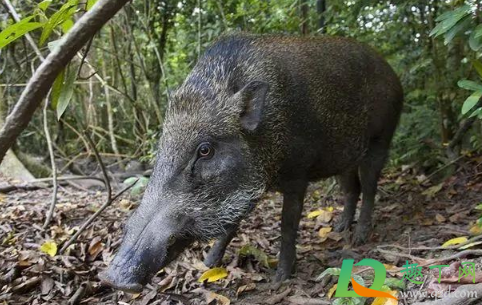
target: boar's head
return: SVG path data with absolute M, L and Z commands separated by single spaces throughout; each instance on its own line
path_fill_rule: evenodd
M 207 85 L 188 79 L 173 95 L 167 111 L 153 173 L 140 205 L 127 222 L 121 246 L 107 270 L 101 273 L 100 278 L 104 283 L 125 291 L 139 291 L 151 278 L 157 272 L 173 260 L 187 247 L 195 241 L 206 241 L 222 235 L 230 226 L 237 225 L 248 212 L 253 202 L 259 198 L 265 189 L 266 181 L 262 162 L 256 147 L 252 142 L 263 138 L 259 134 L 262 123 L 263 109 L 268 90 L 267 83 L 260 81 L 247 82 L 232 90 L 206 89 Z

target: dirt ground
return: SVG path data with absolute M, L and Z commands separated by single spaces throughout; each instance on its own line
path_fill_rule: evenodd
M 462 251 L 455 249 L 442 249 L 416 250 L 417 246 L 438 247 L 445 242 L 456 237 L 480 234 L 474 224 L 482 212 L 474 208 L 482 202 L 482 157 L 470 157 L 450 178 L 435 182 L 409 167 L 399 168 L 386 173 L 381 181 L 374 219 L 374 230 L 369 243 L 357 248 L 350 247 L 350 233 L 338 234 L 330 231 L 343 208 L 342 199 L 336 186 L 329 180 L 311 185 L 305 204 L 304 215 L 300 227 L 297 274 L 292 279 L 279 286 L 272 284 L 280 238 L 281 194 L 268 193 L 247 220 L 243 222 L 240 232 L 229 247 L 224 259 L 228 276 L 213 283 L 201 283 L 197 281 L 206 268 L 201 262 L 210 245 L 195 245 L 168 267 L 159 272 L 141 294 L 127 294 L 100 285 L 97 274 L 106 267 L 119 245 L 124 222 L 139 200 L 125 196 L 106 210 L 66 253 L 50 256 L 40 250 L 41 245 L 52 240 L 59 248 L 90 215 L 105 202 L 105 194 L 103 190 L 88 192 L 61 186 L 55 219 L 48 230 L 41 229 L 51 195 L 51 188 L 29 191 L 14 191 L 0 196 L 0 304 L 232 304 L 331 304 L 334 299 L 329 297 L 337 280 L 337 276 L 328 276 L 319 281 L 314 280 L 328 267 L 341 267 L 342 259 L 353 258 L 356 262 L 364 258 L 374 258 L 386 264 L 389 278 L 403 278 L 400 269 L 408 261 L 427 266 L 433 258 L 447 258 Z M 482 247 L 476 242 L 457 258 L 444 261 L 446 265 L 458 264 L 463 260 L 476 262 L 481 273 L 477 252 Z M 262 254 L 248 257 L 239 254 L 241 247 L 254 246 Z M 370 270 L 356 271 L 370 283 Z M 399 304 L 412 304 L 415 299 L 399 298 Z M 431 278 L 424 289 L 438 289 Z M 320 210 L 317 217 L 307 218 L 308 213 Z M 16 183 L 0 177 L 0 183 Z M 409 284 L 406 289 L 416 289 Z M 367 300 L 366 304 L 371 304 L 374 300 Z M 461 284 L 453 283 L 454 289 Z

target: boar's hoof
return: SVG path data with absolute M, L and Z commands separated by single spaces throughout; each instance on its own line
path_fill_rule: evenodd
M 216 251 L 215 252 L 216 248 L 212 248 L 208 253 L 204 261 L 204 265 L 209 268 L 216 267 L 220 266 L 222 263 L 222 259 L 224 255 L 224 251 L 223 253 L 220 253 L 220 251 Z
M 356 230 L 353 237 L 352 244 L 354 246 L 360 246 L 364 244 L 368 241 L 371 230 L 371 226 L 372 225 L 359 223 L 356 228 Z
M 274 282 L 282 282 L 288 279 L 289 279 L 291 274 L 280 268 L 278 268 L 276 274 L 274 278 Z
M 210 268 L 220 266 L 222 263 L 222 259 L 223 259 L 227 244 L 224 240 L 218 240 L 213 246 L 208 253 L 204 261 L 204 265 Z
M 343 217 L 336 223 L 334 230 L 337 232 L 342 232 L 350 229 L 350 228 L 352 221 Z

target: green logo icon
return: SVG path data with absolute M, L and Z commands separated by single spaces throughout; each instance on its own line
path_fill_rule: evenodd
M 336 297 L 379 297 L 390 298 L 398 300 L 396 297 L 388 293 L 380 291 L 381 290 L 386 278 L 386 268 L 381 262 L 371 259 L 365 258 L 354 266 L 367 266 L 373 268 L 375 272 L 373 284 L 368 288 L 365 287 L 356 282 L 351 275 L 355 260 L 351 259 L 344 260 L 342 266 L 335 296 Z M 354 291 L 349 291 L 348 288 L 351 279 Z

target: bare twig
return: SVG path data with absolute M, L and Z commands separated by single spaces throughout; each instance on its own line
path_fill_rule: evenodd
M 283 292 L 275 294 L 269 298 L 268 297 L 265 301 L 265 304 L 270 304 L 270 305 L 279 303 L 286 297 L 290 294 L 291 290 L 291 288 L 287 287 Z
M 48 149 L 51 161 L 52 177 L 53 189 L 51 203 L 44 223 L 42 229 L 46 229 L 52 219 L 57 201 L 58 185 L 57 174 L 57 170 L 51 137 L 48 125 L 47 109 L 49 104 L 48 101 L 48 96 L 45 101 L 45 105 L 43 109 L 43 120 L 45 135 L 47 142 Z
M 100 167 L 104 178 L 104 181 L 108 195 L 108 199 L 110 200 L 112 196 L 112 190 L 109 177 L 106 168 L 98 151 L 94 143 L 91 138 L 87 132 L 88 131 L 84 131 L 84 135 L 91 148 Z
M 83 282 L 85 283 L 81 283 L 80 287 L 77 290 L 72 297 L 68 300 L 67 304 L 70 305 L 72 305 L 79 304 L 82 298 L 86 293 L 87 283 Z
M 389 247 L 396 248 L 402 250 L 420 251 L 435 250 L 444 250 L 459 249 L 459 248 L 469 244 L 474 243 L 474 242 L 482 239 L 482 235 L 478 235 L 464 242 L 457 245 L 442 247 L 444 246 L 430 247 L 423 247 L 425 246 L 419 247 L 411 247 L 409 248 L 397 245 L 381 245 L 377 247 L 379 248 L 391 248 Z
M 389 255 L 397 257 L 401 257 L 410 259 L 414 261 L 425 261 L 425 263 L 419 265 L 422 266 L 429 266 L 434 264 L 453 260 L 465 257 L 471 255 L 478 255 L 478 256 L 482 255 L 482 250 L 467 250 L 445 257 L 434 259 L 426 259 L 407 254 L 396 252 L 379 249 L 376 249 L 378 252 Z
M 63 253 L 69 246 L 75 242 L 78 237 L 103 211 L 128 190 L 134 186 L 137 183 L 138 179 L 134 182 L 126 187 L 113 197 L 108 199 L 101 207 L 101 208 L 92 215 L 81 227 L 72 237 L 62 248 L 59 253 Z
M 18 135 L 26 128 L 36 110 L 50 89 L 57 76 L 60 72 L 86 43 L 90 40 L 99 29 L 123 7 L 130 0 L 99 0 L 87 13 L 78 20 L 67 34 L 62 38 L 57 46 L 49 55 L 43 63 L 38 67 L 11 113 L 7 117 L 0 131 L 0 163 L 7 151 L 13 144 Z
M 110 181 L 107 172 L 106 168 L 95 145 L 90 137 L 86 131 L 84 131 L 84 135 L 92 149 L 98 162 L 103 174 L 106 187 L 107 191 L 107 199 L 105 203 L 89 218 L 71 238 L 70 240 L 65 243 L 60 251 L 62 253 L 72 244 L 76 241 L 78 237 L 99 215 L 117 199 L 137 183 L 138 179 L 133 183 L 126 187 L 113 197 L 112 192 Z

